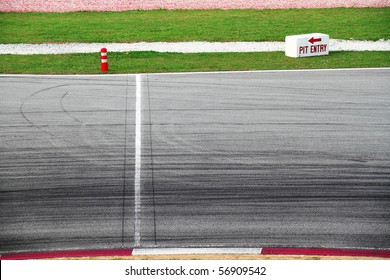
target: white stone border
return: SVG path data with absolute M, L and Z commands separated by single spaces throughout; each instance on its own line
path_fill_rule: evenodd
M 154 51 L 159 52 L 190 53 L 230 52 L 267 52 L 284 51 L 285 47 L 285 42 L 141 42 L 139 43 L 58 43 L 36 44 L 0 44 L 0 54 L 20 54 L 24 55 L 35 54 L 56 54 L 79 53 L 89 53 L 100 52 L 101 47 L 107 48 L 108 52 Z M 368 41 L 345 40 L 331 39 L 329 47 L 330 51 L 390 51 L 390 40 Z

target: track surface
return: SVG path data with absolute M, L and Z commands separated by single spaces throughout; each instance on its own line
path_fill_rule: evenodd
M 277 246 L 361 248 L 390 248 L 390 69 L 348 70 L 150 75 L 142 76 L 142 144 L 140 230 L 134 224 L 136 208 L 134 204 L 136 80 L 134 75 L 102 76 L 0 76 L 0 253 L 7 253 L 20 251 L 127 248 L 134 246 L 136 231 L 140 231 L 140 247 L 223 246 Z

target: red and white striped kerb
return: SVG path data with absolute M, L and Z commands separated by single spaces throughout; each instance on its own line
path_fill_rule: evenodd
M 107 54 L 107 50 L 106 48 L 102 48 L 101 51 L 101 71 L 103 72 L 107 72 L 108 70 L 108 65 Z

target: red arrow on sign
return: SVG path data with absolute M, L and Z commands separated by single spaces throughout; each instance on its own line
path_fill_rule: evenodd
M 316 38 L 313 37 L 307 41 L 310 42 L 312 44 L 314 44 L 316 42 L 320 42 L 323 40 L 320 38 Z

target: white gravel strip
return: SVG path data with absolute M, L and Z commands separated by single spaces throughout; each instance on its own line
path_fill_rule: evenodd
M 6 44 L 0 45 L 0 54 L 54 54 L 77 53 L 84 53 L 99 52 L 101 48 L 105 47 L 110 52 L 146 51 L 168 52 L 187 53 L 218 52 L 253 52 L 276 51 L 280 51 L 284 50 L 284 42 L 236 42 L 232 43 L 210 42 L 180 42 L 176 43 L 164 42 L 143 42 L 139 43 L 75 43 L 53 44 Z
M 24 55 L 35 54 L 56 54 L 79 53 L 90 53 L 99 52 L 101 48 L 105 47 L 110 52 L 148 51 L 166 52 L 189 53 L 220 52 L 265 52 L 284 51 L 285 46 L 285 42 L 177 42 L 173 43 L 169 42 L 143 42 L 139 43 L 70 43 L 48 44 L 0 44 L 0 54 L 20 54 Z M 329 51 L 390 51 L 390 40 L 368 41 L 342 40 L 330 39 Z
M 337 40 L 339 39 L 334 40 L 330 39 L 330 43 L 329 50 L 332 51 L 390 51 L 390 40 L 384 40 L 382 39 L 378 41 L 368 41 L 346 40 Z

